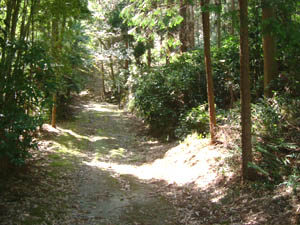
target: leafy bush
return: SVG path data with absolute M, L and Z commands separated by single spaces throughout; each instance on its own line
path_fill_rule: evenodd
M 215 102 L 218 108 L 227 109 L 232 108 L 235 102 L 239 100 L 240 96 L 240 79 L 239 42 L 239 38 L 235 37 L 230 37 L 224 41 L 222 47 L 223 48 L 213 48 L 212 51 L 213 72 L 214 86 Z M 248 40 L 251 42 L 249 53 L 251 54 L 249 60 L 251 75 L 251 91 L 253 99 L 255 100 L 262 97 L 263 91 L 263 62 L 261 46 L 261 39 L 257 39 L 257 36 L 254 35 L 252 39 Z
M 0 159 L 7 159 L 11 163 L 15 165 L 22 165 L 25 163 L 25 159 L 29 156 L 28 149 L 37 147 L 36 143 L 33 140 L 33 135 L 37 127 L 41 125 L 41 121 L 38 117 L 28 116 L 25 112 L 20 110 L 21 109 L 16 107 L 14 111 L 4 111 L 0 116 L 1 117 L 0 122 Z
M 251 166 L 257 170 L 260 173 L 266 176 L 274 182 L 279 183 L 286 177 L 287 177 L 299 166 L 297 162 L 300 157 L 299 151 L 300 147 L 300 134 L 299 130 L 300 120 L 300 97 L 293 97 L 289 94 L 286 95 L 275 93 L 273 98 L 267 99 L 261 99 L 256 103 L 252 105 L 252 128 L 253 140 L 254 162 Z M 226 124 L 230 131 L 235 127 L 238 127 L 238 135 L 240 135 L 240 107 L 238 106 L 226 112 L 223 116 L 223 124 Z M 235 145 L 240 146 L 240 138 L 231 139 L 236 141 Z M 239 146 L 235 149 L 240 149 Z
M 292 98 L 282 95 L 275 94 L 273 98 L 261 101 L 253 106 L 253 130 L 260 139 L 254 148 L 261 154 L 262 158 L 259 164 L 260 167 L 269 174 L 269 176 L 277 180 L 281 177 L 291 169 L 292 163 L 299 155 L 293 151 L 300 148 L 300 135 L 299 131 L 300 119 L 300 98 Z
M 135 96 L 134 101 L 134 105 L 139 114 L 151 128 L 157 131 L 161 134 L 164 133 L 173 137 L 175 128 L 178 126 L 181 115 L 184 115 L 187 111 L 200 104 L 206 102 L 206 92 L 205 77 L 203 69 L 203 65 L 199 64 L 199 57 L 201 57 L 198 51 L 185 54 L 176 59 L 168 65 L 152 69 L 138 79 L 138 81 L 134 87 L 134 92 Z
M 12 64 L 11 76 L 1 76 L 0 79 L 0 156 L 0 162 L 4 161 L 9 164 L 18 165 L 24 164 L 25 160 L 29 155 L 28 149 L 36 147 L 33 136 L 36 129 L 42 122 L 41 117 L 42 109 L 44 105 L 46 92 L 50 90 L 46 86 L 41 85 L 45 82 L 51 86 L 51 79 L 49 80 L 45 79 L 46 76 L 50 74 L 50 64 L 43 48 L 38 45 L 32 45 L 28 43 L 20 41 L 15 44 L 8 47 L 9 51 L 24 51 L 20 58 Z
M 214 87 L 215 101 L 217 106 L 221 108 L 228 108 L 233 105 L 234 102 L 239 99 L 240 66 L 239 61 L 239 40 L 236 38 L 230 38 L 225 40 L 222 48 L 216 48 L 212 50 L 213 73 L 214 83 Z
M 196 132 L 204 136 L 208 134 L 209 130 L 209 121 L 208 106 L 207 104 L 203 104 L 193 108 L 182 115 L 181 116 L 179 120 L 179 125 L 176 129 L 175 132 L 175 136 L 179 138 L 185 138 L 185 137 L 193 132 Z

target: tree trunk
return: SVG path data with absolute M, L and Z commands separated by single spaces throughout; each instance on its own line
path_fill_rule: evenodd
M 11 1 L 13 2 L 12 7 L 13 11 L 11 20 L 10 33 L 10 41 L 13 42 L 15 41 L 16 32 L 17 24 L 19 16 L 19 13 L 21 0 L 16 0 L 18 1 Z M 7 77 L 11 76 L 12 72 L 12 66 L 15 55 L 16 49 L 12 48 L 9 48 L 9 50 L 7 56 L 5 68 L 6 68 L 5 72 Z
M 130 49 L 129 48 L 129 46 L 128 35 L 126 31 L 126 37 L 125 42 L 126 50 Z M 126 57 L 125 62 L 125 64 L 124 69 L 127 70 L 129 69 L 129 61 Z M 103 63 L 102 64 L 103 66 Z
M 57 103 L 57 97 L 56 93 L 53 94 L 52 113 L 51 122 L 51 126 L 54 128 L 56 128 L 56 119 Z
M 236 9 L 235 4 L 235 0 L 231 0 L 231 8 L 232 14 L 231 21 L 230 34 L 233 35 L 234 35 L 235 20 L 235 18 L 234 14 Z
M 180 0 L 180 10 L 179 12 L 181 17 L 182 15 L 183 19 L 183 20 L 180 26 L 180 29 L 179 38 L 181 42 L 181 52 L 185 52 L 189 50 L 190 49 L 194 48 L 195 44 L 194 29 L 194 10 L 192 5 L 186 0 Z
M 221 0 L 215 0 L 215 3 L 218 8 L 217 15 L 217 27 L 216 25 L 217 32 L 217 45 L 219 49 L 221 46 L 221 6 L 222 8 L 221 4 Z
M 147 51 L 147 62 L 149 69 L 151 66 L 152 58 L 151 49 L 150 47 Z
M 113 84 L 113 90 L 116 90 L 117 87 L 116 87 L 115 72 L 114 74 L 113 60 L 112 56 L 108 57 L 110 58 L 110 65 L 109 63 L 111 72 L 111 77 Z
M 19 16 L 19 12 L 21 1 L 22 0 L 17 0 L 17 1 L 14 6 L 14 11 L 12 19 L 11 34 L 11 41 L 14 41 L 15 40 L 15 36 L 16 32 L 17 24 Z
M 104 64 L 105 63 L 101 62 L 101 71 L 100 75 L 101 73 L 101 79 L 100 77 L 101 81 L 101 85 L 100 96 L 102 101 L 105 101 L 105 77 L 104 72 L 105 74 L 104 68 Z
M 213 86 L 212 71 L 211 63 L 210 50 L 210 27 L 209 12 L 207 11 L 203 11 L 202 14 L 203 28 L 204 48 L 205 59 L 206 71 L 207 89 L 208 99 L 209 109 L 210 121 L 210 125 L 211 143 L 215 143 L 216 141 L 215 128 L 216 130 L 216 120 L 215 111 L 214 92 Z M 201 6 L 203 7 L 209 4 L 209 0 L 201 0 Z
M 58 22 L 57 18 L 54 18 L 52 22 L 52 32 L 51 36 L 52 40 L 51 39 L 52 49 L 52 55 L 55 60 L 56 64 L 57 64 L 58 55 L 59 41 L 59 36 L 58 31 L 59 33 L 58 26 Z M 51 126 L 55 128 L 56 126 L 56 121 L 57 103 L 57 95 L 56 90 L 53 94 L 53 102 L 52 109 L 51 122 Z M 54 76 L 56 77 L 57 75 L 55 74 Z
M 242 136 L 241 134 L 242 142 L 242 172 L 243 180 L 250 180 L 254 179 L 254 171 L 248 166 L 252 161 L 252 156 L 251 133 L 251 105 L 250 86 L 249 63 L 249 57 L 248 34 L 248 0 L 239 0 L 240 10 L 240 76 L 241 104 L 241 116 Z
M 278 69 L 277 64 L 275 57 L 276 53 L 276 47 L 274 38 L 270 31 L 270 26 L 269 28 L 267 24 L 269 24 L 270 20 L 270 19 L 274 18 L 274 12 L 271 6 L 266 5 L 266 0 L 263 0 L 262 16 L 263 26 L 263 41 L 264 63 L 264 96 L 268 98 L 273 96 L 272 95 L 272 88 L 269 87 L 270 83 L 273 79 L 277 77 L 278 73 Z

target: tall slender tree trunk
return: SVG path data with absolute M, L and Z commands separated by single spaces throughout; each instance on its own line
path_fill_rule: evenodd
M 147 62 L 149 69 L 151 67 L 152 57 L 151 49 L 150 47 L 147 51 Z
M 56 128 L 56 121 L 57 105 L 57 95 L 55 92 L 52 97 L 52 102 L 53 100 L 52 107 L 51 122 L 51 126 L 54 128 Z
M 52 22 L 52 53 L 54 58 L 57 65 L 57 67 L 59 63 L 59 59 L 62 51 L 64 34 L 65 33 L 66 17 L 63 15 L 60 21 L 59 18 L 54 18 Z M 53 94 L 52 116 L 52 119 L 51 123 L 52 127 L 56 128 L 57 105 L 57 99 L 59 95 L 56 91 Z M 61 28 L 59 31 L 59 22 L 61 22 L 60 25 L 61 25 L 60 28 Z M 57 74 L 55 74 L 56 79 L 57 81 Z
M 180 29 L 179 38 L 181 42 L 181 52 L 185 52 L 189 50 L 190 49 L 194 48 L 195 44 L 194 23 L 194 9 L 192 5 L 190 4 L 188 0 L 180 0 L 180 8 L 179 13 L 183 18 L 183 20 L 180 26 Z
M 270 27 L 266 24 L 270 24 L 270 19 L 274 18 L 274 12 L 272 7 L 268 5 L 268 1 L 266 0 L 262 0 L 262 6 L 263 4 L 262 10 L 263 32 L 263 41 L 264 63 L 264 96 L 268 98 L 273 96 L 273 92 L 272 94 L 272 89 L 270 86 L 270 82 L 275 78 L 278 76 L 278 68 L 276 58 L 275 59 L 276 53 L 276 46 L 274 38 L 272 34 L 271 35 Z
M 15 40 L 15 36 L 16 32 L 17 24 L 19 17 L 19 12 L 20 8 L 21 0 L 17 0 L 14 5 L 14 11 L 12 19 L 11 34 L 11 40 L 13 41 Z
M 55 60 L 57 64 L 58 55 L 59 37 L 58 31 L 59 33 L 58 24 L 58 19 L 56 18 L 54 18 L 52 22 L 52 44 L 52 56 L 57 60 Z M 57 104 L 57 93 L 55 90 L 52 95 L 52 109 L 51 122 L 51 126 L 55 128 L 56 126 L 56 122 Z M 57 75 L 55 74 L 54 76 L 56 77 Z
M 233 35 L 234 35 L 235 31 L 235 11 L 236 9 L 235 0 L 231 0 L 231 11 L 232 15 L 231 17 L 230 34 Z M 230 106 L 228 107 L 232 108 L 235 100 L 234 97 L 233 86 L 233 82 L 230 82 L 229 88 L 230 98 Z M 231 81 L 232 79 L 230 76 L 228 81 Z
M 99 82 L 101 82 L 101 86 L 100 95 L 102 101 L 106 100 L 105 99 L 105 75 L 104 64 L 102 60 L 101 65 L 101 70 L 100 75 L 101 73 L 101 79 L 100 77 L 101 81 Z
M 125 42 L 126 50 L 128 50 L 129 46 L 128 35 L 126 31 L 126 37 Z M 126 57 L 125 62 L 124 69 L 128 70 L 129 68 L 129 61 Z
M 7 48 L 7 44 L 6 44 L 9 37 L 8 38 L 8 34 L 10 29 L 11 20 L 12 8 L 12 3 L 11 1 L 7 1 L 6 6 L 6 17 L 4 21 L 5 27 L 5 32 L 3 32 L 4 36 L 3 41 L 4 44 L 2 48 L 1 57 L 1 66 L 0 68 L 2 71 L 1 75 L 5 74 L 6 71 L 4 70 L 5 66 L 6 56 Z
M 221 10 L 222 5 L 221 4 L 221 0 L 215 0 L 215 4 L 218 8 L 217 15 L 217 27 L 216 25 L 217 33 L 217 45 L 219 49 L 221 46 L 221 12 L 222 8 Z
M 8 39 L 12 42 L 14 42 L 16 37 L 17 21 L 18 23 L 19 16 L 19 12 L 20 8 L 21 0 L 16 0 L 18 1 L 11 1 L 13 2 L 12 7 L 13 11 L 11 19 L 10 33 L 10 38 Z M 12 68 L 13 60 L 15 56 L 16 49 L 14 48 L 9 48 L 9 50 L 7 56 L 5 68 L 6 68 L 6 76 L 8 77 L 12 75 Z
M 148 42 L 147 57 L 147 64 L 149 68 L 151 68 L 152 58 L 152 53 L 153 41 L 151 37 L 148 38 Z
M 113 84 L 113 90 L 115 90 L 117 88 L 116 83 L 114 69 L 113 64 L 113 60 L 112 56 L 108 57 L 110 58 L 110 65 L 109 63 L 111 72 L 111 77 Z
M 210 47 L 210 27 L 209 12 L 207 11 L 203 11 L 202 14 L 203 27 L 204 47 L 205 60 L 206 70 L 207 90 L 208 98 L 209 109 L 210 121 L 210 125 L 211 143 L 215 143 L 216 141 L 216 133 L 215 135 L 216 129 L 216 119 L 215 112 L 214 91 L 213 87 L 212 70 L 211 64 Z M 208 5 L 209 4 L 209 0 L 201 0 L 201 6 L 203 7 Z
M 242 133 L 241 137 L 242 141 L 242 172 L 243 180 L 249 180 L 254 179 L 254 171 L 248 166 L 252 161 L 252 155 L 251 132 L 251 106 L 250 85 L 249 62 L 249 57 L 248 34 L 248 0 L 239 0 L 240 10 L 240 76 L 241 104 L 241 119 Z
M 232 12 L 231 21 L 230 34 L 233 35 L 234 35 L 235 31 L 235 16 L 234 16 L 236 8 L 235 4 L 235 0 L 231 0 L 231 10 Z

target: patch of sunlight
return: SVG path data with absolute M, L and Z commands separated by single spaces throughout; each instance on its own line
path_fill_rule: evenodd
M 64 136 L 71 136 L 75 138 L 80 139 L 86 140 L 92 142 L 96 142 L 100 140 L 102 140 L 113 139 L 105 136 L 87 136 L 81 135 L 69 129 L 65 129 L 60 127 L 54 128 L 53 128 L 50 126 L 55 133 L 56 130 L 56 134 L 57 133 Z M 103 135 L 104 132 L 100 129 L 97 132 L 98 135 Z M 67 142 L 70 146 L 74 146 L 74 144 L 72 140 L 71 140 Z M 48 129 L 49 131 L 49 128 Z
M 94 142 L 96 142 L 102 140 L 115 139 L 113 138 L 102 136 L 91 136 L 90 138 L 89 136 L 89 141 Z
M 126 150 L 123 148 L 119 148 L 117 149 L 113 149 L 109 151 L 111 157 L 114 158 L 121 157 L 123 158 L 125 156 Z
M 108 162 L 102 162 L 95 159 L 90 162 L 88 162 L 84 161 L 83 163 L 89 166 L 95 167 L 106 170 L 112 170 L 115 172 L 120 173 L 118 174 L 123 174 L 136 175 L 135 172 L 135 171 L 138 167 L 137 166 L 127 165 L 121 165 L 116 163 Z
M 104 103 L 100 104 L 102 103 L 90 103 L 92 104 L 88 104 L 84 105 L 84 108 L 87 110 L 91 110 L 99 112 L 111 112 L 118 111 L 118 110 L 117 106 L 113 105 L 109 105 Z
M 89 137 L 88 136 L 84 136 L 76 133 L 73 131 L 69 129 L 64 129 L 60 127 L 57 127 L 57 130 L 61 131 L 61 133 L 65 136 L 70 135 L 78 139 L 82 139 L 89 140 Z
M 54 128 L 49 124 L 43 124 L 42 126 L 42 130 L 46 131 L 50 133 L 52 133 L 59 134 L 60 132 L 58 129 Z
M 79 94 L 79 96 L 85 96 L 89 94 L 89 91 L 87 90 L 83 90 L 85 91 L 81 91 Z
M 74 156 L 81 156 L 85 154 L 79 152 L 78 149 L 74 148 L 69 148 L 64 145 L 57 142 L 52 142 L 53 145 L 52 145 L 51 149 L 58 153 L 62 154 L 66 154 Z
M 169 183 L 174 183 L 180 185 L 182 185 L 193 182 L 197 187 L 204 188 L 216 180 L 216 178 L 220 175 L 220 171 L 214 166 L 223 163 L 224 152 L 217 147 L 209 144 L 210 140 L 208 139 L 200 139 L 192 137 L 190 141 L 181 143 L 181 144 L 169 150 L 162 159 L 158 159 L 153 162 L 144 164 L 140 166 L 130 165 L 123 165 L 116 163 L 102 162 L 95 159 L 90 162 L 85 162 L 87 165 L 111 171 L 120 174 L 127 174 L 135 176 L 140 179 L 149 180 L 154 179 L 163 180 Z

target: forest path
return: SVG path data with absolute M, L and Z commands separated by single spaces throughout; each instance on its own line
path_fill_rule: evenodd
M 74 114 L 66 121 L 58 123 L 56 130 L 49 125 L 44 125 L 39 138 L 39 151 L 32 151 L 33 156 L 28 162 L 28 166 L 9 178 L 0 179 L 0 225 L 14 224 L 33 225 L 55 224 L 60 225 L 172 225 L 181 224 L 193 225 L 206 224 L 251 224 L 255 225 L 264 224 L 299 224 L 291 221 L 299 217 L 294 214 L 294 208 L 299 205 L 298 200 L 292 196 L 290 191 L 281 186 L 277 190 L 257 189 L 252 190 L 249 186 L 242 187 L 231 167 L 224 167 L 226 160 L 230 160 L 231 165 L 236 166 L 234 159 L 220 146 L 207 145 L 210 142 L 196 138 L 185 141 L 178 145 L 174 143 L 163 144 L 142 134 L 144 130 L 142 123 L 132 116 L 113 105 L 96 101 L 88 95 L 83 95 L 75 99 Z
M 75 119 L 58 124 L 57 130 L 49 127 L 43 127 L 50 132 L 48 143 L 44 143 L 46 148 L 52 148 L 53 152 L 49 155 L 52 161 L 50 163 L 51 168 L 51 173 L 55 177 L 61 177 L 62 172 L 65 180 L 73 180 L 67 185 L 72 192 L 68 194 L 68 204 L 64 207 L 69 208 L 68 213 L 60 223 L 71 224 L 127 225 L 141 224 L 145 225 L 176 224 L 176 213 L 174 207 L 165 198 L 160 195 L 152 185 L 131 175 L 126 175 L 126 168 L 134 169 L 137 166 L 149 160 L 151 152 L 150 148 L 156 144 L 144 136 L 137 135 L 137 131 L 141 128 L 141 123 L 124 111 L 119 110 L 117 106 L 106 103 L 99 103 L 89 100 L 86 102 L 81 102 L 77 106 Z M 113 171 L 110 165 L 125 167 L 124 174 Z M 80 102 L 79 98 L 76 102 Z M 55 135 L 51 134 L 53 131 Z

